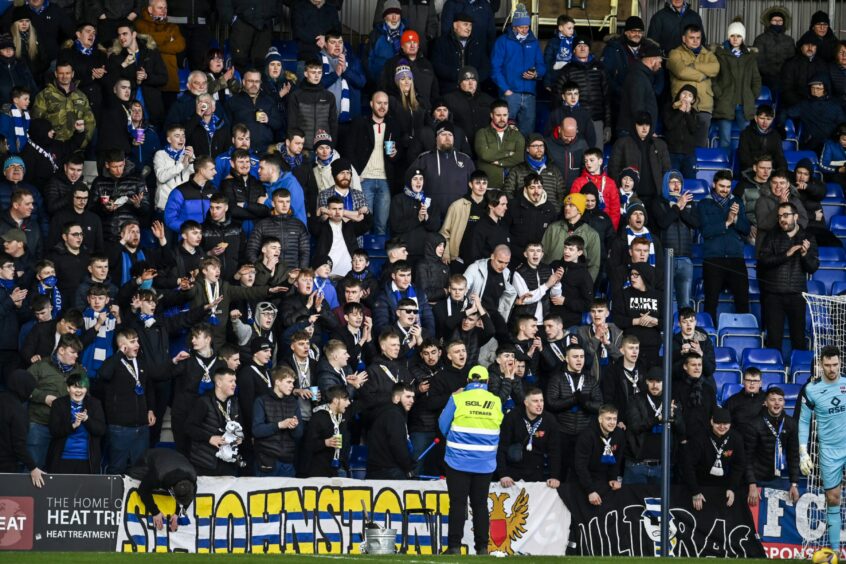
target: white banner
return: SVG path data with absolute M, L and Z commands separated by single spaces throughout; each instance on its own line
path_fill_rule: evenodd
M 430 555 L 441 551 L 447 544 L 449 504 L 445 481 L 369 481 L 342 479 L 199 478 L 196 502 L 189 508 L 190 524 L 182 526 L 175 532 L 156 530 L 137 491 L 138 481 L 124 477 L 124 500 L 116 546 L 118 552 L 358 554 L 363 537 L 363 510 L 380 526 L 397 529 L 396 546 L 399 551 L 415 554 Z M 491 523 L 488 549 L 510 554 L 563 555 L 567 546 L 570 516 L 557 492 L 544 484 L 519 482 L 512 488 L 503 488 L 491 483 L 488 503 Z M 175 511 L 175 503 L 169 495 L 156 495 L 156 504 L 167 516 Z M 472 552 L 473 540 L 471 521 L 467 519 L 462 543 Z

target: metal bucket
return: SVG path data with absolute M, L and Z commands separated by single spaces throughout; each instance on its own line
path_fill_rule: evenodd
M 397 531 L 394 529 L 386 529 L 381 528 L 377 529 L 365 529 L 365 539 L 366 553 L 372 555 L 381 555 L 396 554 L 396 549 L 395 544 Z

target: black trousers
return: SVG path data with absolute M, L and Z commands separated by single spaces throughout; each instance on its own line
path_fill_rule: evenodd
M 448 548 L 460 548 L 462 539 L 467 510 L 467 501 L 469 497 L 473 517 L 474 543 L 477 550 L 481 548 L 487 549 L 489 533 L 489 516 L 487 500 L 492 473 L 485 474 L 459 471 L 447 466 L 446 477 L 450 507 L 449 512 L 449 519 Z
M 257 29 L 239 19 L 231 26 L 229 39 L 233 65 L 242 73 L 250 67 L 261 68 L 264 57 L 272 44 L 272 28 Z
M 575 476 L 573 463 L 574 459 L 576 442 L 579 436 L 563 433 L 560 434 L 561 440 L 561 447 L 562 451 L 561 456 L 561 473 L 559 479 L 562 483 L 568 480 L 568 476 Z
M 703 262 L 703 280 L 705 304 L 705 311 L 710 314 L 715 323 L 719 320 L 716 315 L 720 292 L 727 287 L 734 297 L 735 313 L 749 313 L 749 286 L 747 270 L 744 259 L 740 258 L 706 258 Z
M 802 350 L 807 348 L 805 341 L 805 319 L 806 303 L 801 294 L 782 294 L 766 293 L 762 298 L 762 311 L 766 311 L 764 318 L 764 326 L 767 332 L 766 347 L 781 350 L 782 346 L 784 329 L 784 321 L 786 317 L 788 323 L 792 350 Z

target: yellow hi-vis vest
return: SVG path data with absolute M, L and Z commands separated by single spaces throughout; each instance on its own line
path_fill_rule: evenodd
M 452 468 L 456 470 L 478 473 L 492 473 L 496 468 L 496 458 L 500 432 L 500 426 L 503 416 L 500 398 L 481 387 L 475 387 L 451 396 L 455 406 L 454 416 L 447 437 L 445 462 Z

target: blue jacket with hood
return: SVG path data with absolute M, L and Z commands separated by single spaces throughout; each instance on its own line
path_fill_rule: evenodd
M 492 78 L 498 87 L 501 96 L 505 91 L 510 90 L 515 93 L 535 94 L 537 81 L 522 79 L 522 74 L 532 68 L 536 70 L 539 79 L 543 78 L 547 71 L 540 44 L 534 35 L 530 30 L 526 39 L 521 42 L 517 38 L 513 28 L 496 40 L 491 58 Z

